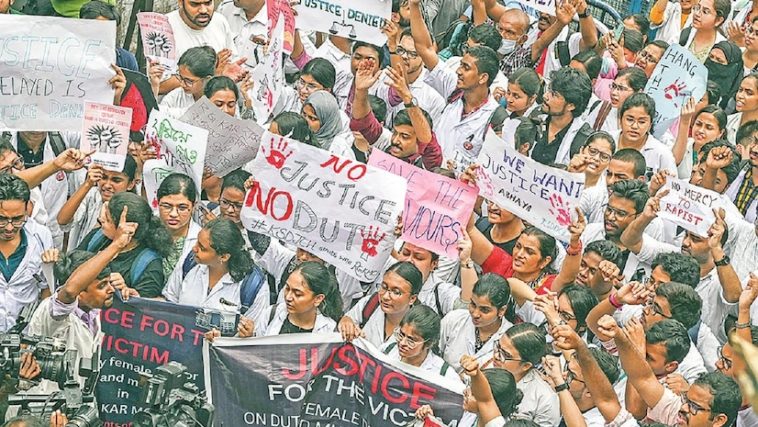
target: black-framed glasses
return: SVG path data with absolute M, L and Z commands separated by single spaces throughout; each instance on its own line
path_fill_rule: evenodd
M 612 84 L 611 82 L 611 90 L 622 91 L 632 91 L 632 89 L 631 88 L 616 84 L 614 81 Z
M 601 151 L 593 147 L 587 147 L 587 153 L 592 157 L 596 157 L 600 159 L 601 161 L 605 163 L 610 162 L 612 155 Z
M 611 205 L 607 205 L 605 206 L 605 210 L 604 212 L 605 216 L 609 217 L 612 215 L 616 218 L 620 220 L 624 220 L 628 217 L 637 215 L 637 213 L 629 213 L 625 211 L 616 209 L 610 206 Z
M 566 383 L 569 384 L 574 381 L 577 381 L 584 384 L 585 383 L 584 381 L 577 378 L 577 374 L 570 370 L 569 365 L 569 360 L 566 360 L 566 361 L 564 365 L 564 372 L 566 372 Z
M 645 306 L 645 310 L 648 311 L 649 314 L 652 309 L 652 313 L 668 319 L 673 318 L 671 317 L 673 316 L 664 314 L 661 308 L 651 299 L 652 300 L 648 300 Z
M 9 223 L 15 228 L 20 228 L 27 222 L 27 218 L 25 215 L 21 217 L 10 218 L 4 217 L 0 217 L 0 228 L 5 228 Z
M 723 353 L 724 346 L 723 345 L 718 348 L 718 353 L 719 359 L 718 359 L 723 365 L 725 370 L 731 369 L 733 365 L 733 361 L 729 359 L 726 358 Z
M 402 333 L 401 329 L 396 327 L 393 334 L 398 344 L 399 344 L 404 340 L 407 346 L 412 350 L 420 345 L 424 344 L 427 340 L 417 340 Z
M 637 56 L 638 58 L 643 60 L 648 63 L 657 64 L 660 60 L 648 52 L 644 50 L 642 50 L 638 52 Z
M 243 203 L 239 202 L 232 202 L 224 198 L 220 198 L 219 202 L 223 209 L 227 209 L 231 208 L 236 211 L 241 211 L 242 207 L 243 207 Z
M 398 56 L 402 57 L 406 56 L 410 59 L 414 59 L 418 58 L 418 52 L 412 51 L 407 50 L 402 47 L 398 46 L 396 49 L 396 52 Z
M 712 408 L 706 408 L 694 402 L 688 397 L 686 393 L 682 395 L 683 404 L 687 406 L 688 411 L 691 415 L 696 416 L 699 412 L 703 411 L 710 412 Z
M 500 346 L 499 342 L 496 342 L 493 356 L 496 360 L 500 362 L 513 361 L 524 362 L 523 359 L 517 358 L 512 355 L 506 350 Z
M 404 293 L 404 292 L 396 288 L 389 288 L 386 284 L 382 283 L 379 287 L 378 291 L 380 294 L 389 293 L 390 298 L 394 299 L 397 298 L 401 298 Z
M 25 164 L 23 158 L 19 157 L 17 157 L 12 163 L 7 166 L 0 169 L 0 174 L 10 173 L 13 169 L 19 170 L 23 169 Z
M 186 214 L 191 210 L 191 206 L 183 204 L 177 205 L 172 205 L 168 203 L 159 203 L 159 208 L 165 212 L 169 213 L 175 209 L 178 214 Z

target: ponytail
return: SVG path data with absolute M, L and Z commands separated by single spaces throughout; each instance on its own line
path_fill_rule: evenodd
M 114 195 L 108 204 L 108 207 L 113 223 L 118 226 L 124 206 L 128 208 L 126 221 L 139 224 L 133 239 L 140 245 L 154 250 L 160 254 L 164 258 L 168 256 L 174 245 L 169 233 L 160 219 L 153 214 L 152 210 L 146 201 L 138 195 L 128 192 L 123 192 Z
M 210 234 L 211 247 L 220 255 L 228 254 L 230 256 L 227 265 L 228 270 L 230 275 L 234 281 L 238 282 L 244 279 L 247 274 L 251 271 L 254 265 L 249 253 L 245 248 L 244 240 L 238 227 L 230 220 L 223 218 L 217 218 L 207 223 L 204 227 Z
M 339 321 L 343 315 L 343 304 L 336 277 L 328 268 L 321 264 L 313 261 L 306 261 L 297 266 L 293 272 L 299 272 L 308 286 L 315 295 L 324 295 L 324 299 L 319 308 L 321 314 L 334 320 Z

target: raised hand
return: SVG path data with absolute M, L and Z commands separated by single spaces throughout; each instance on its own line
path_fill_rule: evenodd
M 464 263 L 471 261 L 472 242 L 468 233 L 467 233 L 465 225 L 460 225 L 460 235 L 459 239 L 457 243 L 457 247 L 459 255 L 459 262 Z
M 86 153 L 74 148 L 68 148 L 57 156 L 53 161 L 53 164 L 58 170 L 62 170 L 66 172 L 71 172 L 83 168 L 86 158 L 95 152 L 95 150 Z
M 388 78 L 387 84 L 395 89 L 405 104 L 412 101 L 413 97 L 406 78 L 405 70 L 402 65 L 399 64 L 394 67 L 387 68 L 386 71 Z
M 727 166 L 732 163 L 733 157 L 733 153 L 730 147 L 726 146 L 722 146 L 711 149 L 709 152 L 705 164 L 707 168 L 717 170 L 723 168 Z
M 599 319 L 597 323 L 598 329 L 598 338 L 602 341 L 608 341 L 617 337 L 620 331 L 620 329 L 616 321 L 611 315 L 605 315 Z
M 711 226 L 708 232 L 708 245 L 710 249 L 720 249 L 722 246 L 721 242 L 724 234 L 727 228 L 725 220 L 725 212 L 723 208 L 714 208 L 713 210 L 716 220 Z
M 111 64 L 111 68 L 113 69 L 116 74 L 110 79 L 109 79 L 108 83 L 114 91 L 114 105 L 119 105 L 126 85 L 126 79 L 124 74 L 120 67 L 114 64 Z
M 758 296 L 758 276 L 754 273 L 750 273 L 750 278 L 749 278 L 746 286 L 740 294 L 738 306 L 740 310 L 748 310 L 749 312 L 751 306 Z
M 128 207 L 124 205 L 120 218 L 118 226 L 116 231 L 116 235 L 113 240 L 113 243 L 117 245 L 122 250 L 128 246 L 137 230 L 139 224 L 134 222 L 128 222 L 127 219 Z
M 608 260 L 604 260 L 599 263 L 598 268 L 602 276 L 605 283 L 611 283 L 615 288 L 624 278 L 619 268 L 616 264 Z
M 87 173 L 86 179 L 86 183 L 92 187 L 96 186 L 103 177 L 103 168 L 98 165 L 91 165 Z
M 649 219 L 656 218 L 660 209 L 660 202 L 662 198 L 669 194 L 669 190 L 667 189 L 657 194 L 655 197 L 649 198 L 643 210 L 642 215 L 643 216 Z
M 371 62 L 361 62 L 358 67 L 356 73 L 354 82 L 356 90 L 361 90 L 366 91 L 372 87 L 380 77 L 381 72 L 376 70 Z

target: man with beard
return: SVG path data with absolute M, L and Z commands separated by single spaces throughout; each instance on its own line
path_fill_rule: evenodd
M 23 309 L 37 300 L 41 291 L 47 289 L 47 283 L 41 278 L 42 254 L 45 248 L 43 242 L 25 227 L 28 218 L 30 194 L 29 186 L 19 177 L 9 174 L 0 174 L 0 286 L 6 290 L 4 298 L 0 299 L 0 332 L 5 332 L 16 324 L 16 319 Z
M 174 35 L 176 46 L 176 57 L 179 58 L 184 52 L 193 47 L 204 46 L 211 46 L 218 55 L 218 64 L 230 63 L 232 55 L 236 53 L 236 48 L 234 42 L 234 34 L 231 30 L 229 24 L 224 16 L 220 14 L 214 14 L 214 0 L 178 0 L 178 10 L 166 14 Z M 165 94 L 180 86 L 179 79 L 174 75 L 160 84 L 160 94 Z M 227 67 L 229 76 L 236 80 L 239 78 L 239 64 L 244 63 L 244 59 L 235 63 L 236 67 Z
M 551 75 L 552 79 L 543 96 L 542 110 L 547 116 L 542 135 L 538 138 L 530 155 L 535 161 L 547 165 L 555 163 L 568 165 L 570 158 L 577 154 L 593 131 L 589 124 L 579 120 L 588 105 L 592 92 L 592 85 L 588 75 L 570 67 L 563 67 Z
M 607 204 L 610 191 L 612 185 L 619 181 L 626 180 L 639 180 L 645 183 L 646 163 L 643 155 L 638 151 L 631 149 L 621 149 L 614 153 L 607 167 L 604 179 L 602 177 L 595 186 L 585 189 L 582 193 L 580 200 L 580 208 L 586 217 L 589 224 L 603 222 L 604 208 Z

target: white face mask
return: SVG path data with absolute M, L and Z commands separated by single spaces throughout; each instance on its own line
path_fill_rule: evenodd
M 502 55 L 507 55 L 514 51 L 516 47 L 517 43 L 515 40 L 503 39 L 502 40 L 501 45 L 499 49 L 498 48 L 498 53 Z

